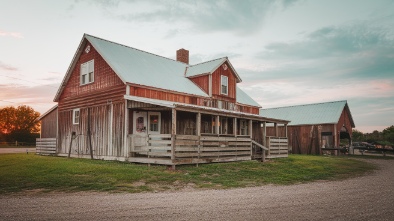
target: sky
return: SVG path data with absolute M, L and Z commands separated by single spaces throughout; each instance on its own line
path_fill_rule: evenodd
M 190 50 L 190 63 L 194 64 L 222 57 L 227 56 L 243 81 L 238 85 L 264 108 L 347 100 L 357 129 L 363 132 L 381 131 L 394 124 L 394 0 L 388 0 L 235 0 L 231 1 L 195 0 L 174 1 L 168 0 L 74 0 L 64 1 L 42 0 L 0 0 L 0 107 L 6 106 L 29 105 L 42 114 L 56 104 L 53 100 L 59 86 L 85 33 L 173 59 L 177 49 L 184 48 Z

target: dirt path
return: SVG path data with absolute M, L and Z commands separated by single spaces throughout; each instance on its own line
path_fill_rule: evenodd
M 0 220 L 137 220 L 392 220 L 394 213 L 393 205 L 394 201 L 394 160 L 368 160 L 379 165 L 382 169 L 365 176 L 342 181 L 318 182 L 287 186 L 276 186 L 270 185 L 261 187 L 225 190 L 191 191 L 168 193 L 118 194 L 90 193 L 56 194 L 50 194 L 26 196 L 0 196 Z

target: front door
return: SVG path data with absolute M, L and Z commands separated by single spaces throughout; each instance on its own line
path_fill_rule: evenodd
M 133 116 L 133 124 L 134 122 L 133 129 L 133 134 L 140 135 L 146 135 L 147 133 L 147 112 L 144 112 L 134 111 Z

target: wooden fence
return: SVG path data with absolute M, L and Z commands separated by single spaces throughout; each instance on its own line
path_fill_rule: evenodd
M 268 147 L 268 155 L 265 157 L 270 158 L 288 157 L 288 141 L 287 137 L 266 137 L 266 143 Z
M 57 139 L 55 138 L 37 138 L 36 141 L 36 154 L 43 155 L 52 155 L 56 154 L 56 147 Z

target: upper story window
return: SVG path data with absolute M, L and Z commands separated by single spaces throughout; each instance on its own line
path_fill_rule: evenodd
M 73 112 L 73 124 L 79 124 L 80 120 L 80 109 L 78 108 L 79 109 L 74 109 Z
M 80 79 L 80 84 L 83 85 L 94 82 L 94 60 L 91 60 L 85 63 L 81 64 Z
M 228 95 L 228 77 L 223 75 L 221 75 L 221 94 Z

